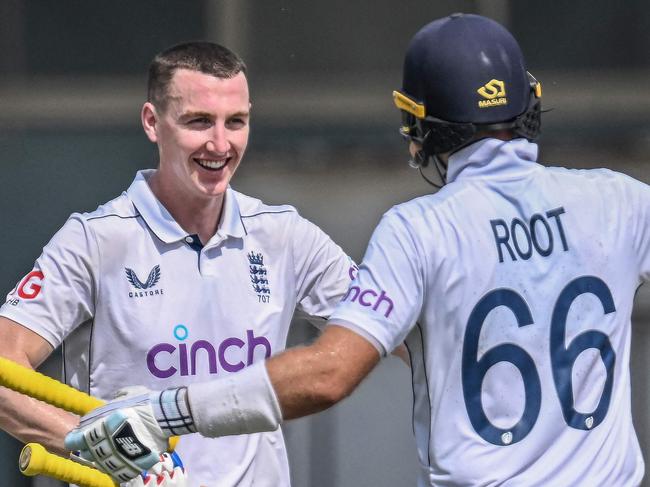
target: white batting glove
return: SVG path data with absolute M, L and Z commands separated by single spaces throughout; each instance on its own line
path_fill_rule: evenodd
M 141 472 L 150 468 L 159 461 L 160 455 L 167 449 L 169 436 L 194 432 L 195 428 L 186 401 L 186 387 L 159 392 L 150 392 L 112 401 L 82 417 L 79 425 L 65 437 L 65 447 L 72 451 L 79 451 L 78 455 L 93 462 L 100 469 L 107 473 L 119 482 L 126 482 L 139 476 Z
M 126 483 L 120 484 L 120 487 L 187 487 L 185 470 L 181 460 L 177 453 L 162 453 L 161 460 L 148 470 L 137 477 Z

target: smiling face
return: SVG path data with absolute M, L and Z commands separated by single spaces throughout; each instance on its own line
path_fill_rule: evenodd
M 144 129 L 150 140 L 158 145 L 159 155 L 159 166 L 154 187 L 158 197 L 164 200 L 172 196 L 177 202 L 181 197 L 184 202 L 215 202 L 221 205 L 225 191 L 243 156 L 248 142 L 250 104 L 247 80 L 242 71 L 231 78 L 221 78 L 188 69 L 178 69 L 173 75 L 167 91 L 167 100 L 164 107 L 156 106 L 149 102 L 144 104 L 141 115 Z

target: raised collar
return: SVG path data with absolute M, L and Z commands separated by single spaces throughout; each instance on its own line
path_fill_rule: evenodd
M 491 138 L 486 138 L 478 141 L 462 149 L 450 156 L 448 163 L 447 182 L 477 177 L 486 178 L 494 177 L 508 179 L 513 179 L 521 177 L 538 166 L 536 162 L 538 153 L 538 145 L 523 138 L 519 138 L 507 141 Z
M 150 229 L 160 240 L 166 243 L 173 243 L 188 238 L 188 233 L 177 223 L 169 212 L 156 197 L 151 190 L 147 181 L 156 170 L 153 169 L 138 171 L 134 180 L 128 189 L 127 194 Z M 244 236 L 246 232 L 241 220 L 240 210 L 235 193 L 229 186 L 224 197 L 224 205 L 217 232 L 206 246 L 213 242 L 224 240 L 228 236 L 240 238 Z

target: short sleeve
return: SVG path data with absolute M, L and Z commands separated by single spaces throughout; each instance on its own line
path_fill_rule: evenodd
M 423 301 L 424 280 L 419 253 L 408 224 L 398 212 L 392 211 L 384 215 L 373 234 L 355 280 L 351 284 L 346 294 L 330 319 L 330 323 L 348 327 L 354 331 L 360 330 L 362 335 L 369 335 L 382 345 L 384 352 L 389 352 L 402 343 L 420 315 Z
M 304 218 L 297 216 L 294 226 L 293 241 L 293 250 L 296 279 L 297 307 L 310 316 L 328 318 L 346 291 L 356 265 L 334 241 L 318 227 Z
M 43 337 L 54 347 L 58 346 L 71 331 L 94 315 L 94 306 L 95 284 L 94 273 L 97 258 L 96 245 L 81 215 L 73 214 L 44 248 L 33 269 L 23 277 L 8 295 L 5 303 L 0 309 L 0 314 L 30 329 Z
M 622 210 L 631 212 L 632 218 L 632 229 L 634 251 L 636 255 L 639 267 L 639 276 L 642 281 L 647 282 L 650 278 L 650 187 L 646 184 L 631 178 L 626 178 L 628 190 L 632 193 L 632 200 L 631 207 Z

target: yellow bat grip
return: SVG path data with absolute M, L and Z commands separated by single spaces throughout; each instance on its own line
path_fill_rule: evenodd
M 104 405 L 105 401 L 101 400 L 33 370 L 0 356 L 0 385 L 29 396 L 78 415 L 83 415 L 98 407 Z M 116 485 L 109 476 L 97 470 L 47 452 L 42 446 L 36 443 L 30 443 L 24 447 L 20 457 L 19 465 L 22 472 L 26 475 L 44 474 L 68 482 L 89 487 L 112 487 Z M 179 438 L 172 436 L 169 440 L 169 452 L 174 451 Z
M 94 397 L 29 368 L 16 363 L 0 356 L 0 385 L 29 396 L 78 415 L 84 415 L 96 408 L 104 405 L 105 401 Z M 169 452 L 174 451 L 179 438 L 172 436 L 169 440 Z
M 33 476 L 41 474 L 49 476 L 64 482 L 76 484 L 82 487 L 115 487 L 117 484 L 106 474 L 94 469 L 47 452 L 44 447 L 36 443 L 29 443 L 22 450 L 19 461 L 19 466 L 22 473 L 28 476 Z
M 103 406 L 105 402 L 33 370 L 0 356 L 0 385 L 29 396 L 78 415 L 83 415 L 98 407 Z

